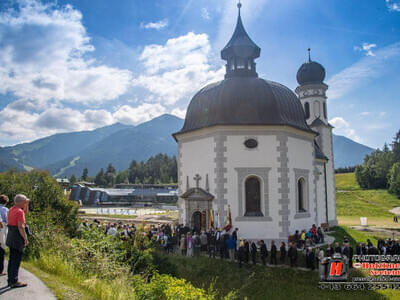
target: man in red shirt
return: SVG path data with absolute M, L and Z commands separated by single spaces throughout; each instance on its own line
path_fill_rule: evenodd
M 25 229 L 25 214 L 27 211 L 29 203 L 29 199 L 25 195 L 19 194 L 14 197 L 14 206 L 9 210 L 8 215 L 8 232 L 6 244 L 10 249 L 10 253 L 8 267 L 8 284 L 11 288 L 24 287 L 28 285 L 18 281 L 18 273 L 24 250 L 28 243 L 27 235 Z

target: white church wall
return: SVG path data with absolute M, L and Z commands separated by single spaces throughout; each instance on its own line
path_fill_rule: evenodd
M 215 164 L 214 160 L 215 156 L 214 149 L 215 145 L 213 136 L 209 136 L 197 139 L 189 139 L 180 141 L 179 153 L 180 159 L 178 166 L 181 178 L 181 182 L 179 184 L 179 189 L 182 194 L 186 191 L 187 183 L 187 175 L 189 180 L 189 187 L 196 187 L 196 183 L 193 177 L 197 174 L 201 175 L 201 179 L 198 186 L 206 190 L 206 177 L 208 173 L 209 188 L 212 195 L 215 188 L 214 179 L 215 178 L 214 173 Z M 179 200 L 180 210 L 180 220 L 187 220 L 188 223 L 191 216 L 186 216 L 185 213 L 184 201 Z
M 325 187 L 324 168 L 323 164 L 319 164 L 318 163 L 317 168 L 319 174 L 317 184 L 317 198 L 318 202 L 317 209 L 317 217 L 318 215 L 317 224 L 315 224 L 319 227 L 321 223 L 326 223 L 326 212 L 325 191 Z
M 294 234 L 295 230 L 309 229 L 315 222 L 315 197 L 314 172 L 314 157 L 313 152 L 314 150 L 313 141 L 300 138 L 289 137 L 287 142 L 288 146 L 288 156 L 289 178 L 289 196 L 290 202 L 289 207 L 290 213 L 289 217 L 290 223 L 289 230 L 289 234 Z M 306 194 L 307 194 L 306 201 L 306 212 L 302 213 L 298 211 L 297 184 L 297 180 L 301 177 L 305 178 L 307 183 Z
M 278 205 L 278 186 L 277 177 L 278 163 L 277 159 L 278 155 L 277 149 L 278 143 L 275 135 L 245 134 L 241 135 L 231 135 L 227 136 L 226 146 L 227 150 L 226 155 L 227 180 L 226 187 L 227 191 L 226 198 L 231 208 L 233 226 L 239 228 L 239 236 L 251 239 L 261 239 L 267 237 L 277 237 L 279 232 Z M 264 217 L 244 217 L 245 207 L 244 180 L 250 175 L 254 175 L 261 179 L 262 184 L 261 187 L 262 192 L 261 201 L 261 207 Z M 244 141 L 249 138 L 255 138 L 258 142 L 257 148 L 253 149 L 245 148 Z M 239 191 L 238 184 L 242 184 L 242 197 L 242 215 L 239 211 Z M 267 174 L 267 195 L 264 194 L 265 183 L 262 175 L 259 174 Z M 265 210 L 266 206 L 265 201 L 267 196 L 268 205 L 268 216 L 266 216 Z M 244 173 L 239 177 L 238 170 Z M 244 178 L 238 183 L 240 177 Z

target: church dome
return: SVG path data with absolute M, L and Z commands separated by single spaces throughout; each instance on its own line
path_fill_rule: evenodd
M 317 83 L 318 84 L 323 83 L 323 82 L 325 78 L 325 70 L 323 66 L 317 62 L 313 61 L 312 62 L 310 58 L 309 61 L 303 64 L 302 64 L 297 73 L 297 81 L 300 85 Z
M 216 125 L 287 125 L 295 127 L 302 130 L 311 131 L 305 121 L 304 111 L 300 102 L 295 94 L 288 88 L 278 83 L 266 80 L 256 77 L 232 77 L 209 85 L 200 90 L 192 99 L 188 107 L 184 125 L 180 133 L 186 132 Z
M 308 131 L 312 131 L 306 123 L 303 109 L 300 101 L 294 93 L 288 88 L 275 82 L 265 80 L 258 77 L 254 60 L 260 56 L 261 49 L 251 40 L 243 26 L 240 13 L 240 2 L 238 6 L 239 11 L 235 29 L 231 38 L 221 52 L 221 58 L 227 61 L 225 79 L 219 82 L 208 85 L 200 90 L 192 99 L 187 110 L 184 126 L 179 133 L 181 133 L 217 125 L 287 125 Z

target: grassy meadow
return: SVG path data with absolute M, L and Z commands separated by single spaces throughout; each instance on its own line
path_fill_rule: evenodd
M 375 226 L 400 229 L 400 225 L 393 222 L 393 214 L 389 212 L 389 210 L 400 205 L 400 199 L 384 190 L 362 190 L 357 183 L 355 177 L 354 173 L 348 173 L 344 174 L 336 174 L 336 187 L 337 191 L 336 195 L 337 203 L 337 216 L 340 225 L 351 226 L 360 225 L 360 217 L 368 217 L 368 226 Z

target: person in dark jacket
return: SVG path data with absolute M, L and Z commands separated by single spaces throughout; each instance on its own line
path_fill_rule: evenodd
M 214 232 L 212 230 L 208 236 L 208 246 L 209 258 L 213 257 L 214 259 L 216 255 L 216 237 Z
M 239 267 L 241 268 L 242 266 L 242 264 L 245 260 L 245 245 L 243 240 L 241 240 L 239 245 L 238 254 Z
M 315 258 L 314 253 L 311 247 L 308 247 L 306 251 L 306 267 L 311 270 L 314 270 L 315 268 L 314 262 Z
M 238 234 L 238 230 L 240 229 L 236 228 L 235 229 L 232 234 L 232 237 L 236 244 L 237 244 Z M 235 250 L 236 252 L 237 248 L 235 245 Z
M 244 242 L 245 257 L 245 261 L 248 265 L 249 262 L 250 248 L 249 242 L 246 239 Z
M 257 251 L 257 247 L 255 243 L 253 241 L 251 244 L 251 253 L 252 261 L 255 266 L 256 263 Z
M 266 263 L 266 259 L 268 255 L 268 251 L 265 243 L 262 239 L 260 242 L 260 257 L 262 261 L 262 263 L 265 267 Z
M 290 263 L 291 267 L 297 267 L 297 254 L 296 243 L 291 243 L 288 252 L 288 256 L 290 260 Z
M 338 242 L 335 243 L 335 248 L 334 252 L 337 253 L 341 254 L 342 252 L 342 250 Z
M 277 263 L 277 257 L 276 259 L 277 252 L 277 248 L 274 241 L 272 241 L 271 244 L 271 252 L 270 263 L 271 265 L 274 264 L 276 265 Z
M 283 242 L 281 243 L 280 252 L 280 262 L 281 264 L 285 264 L 286 262 L 286 254 L 287 254 L 285 242 Z

